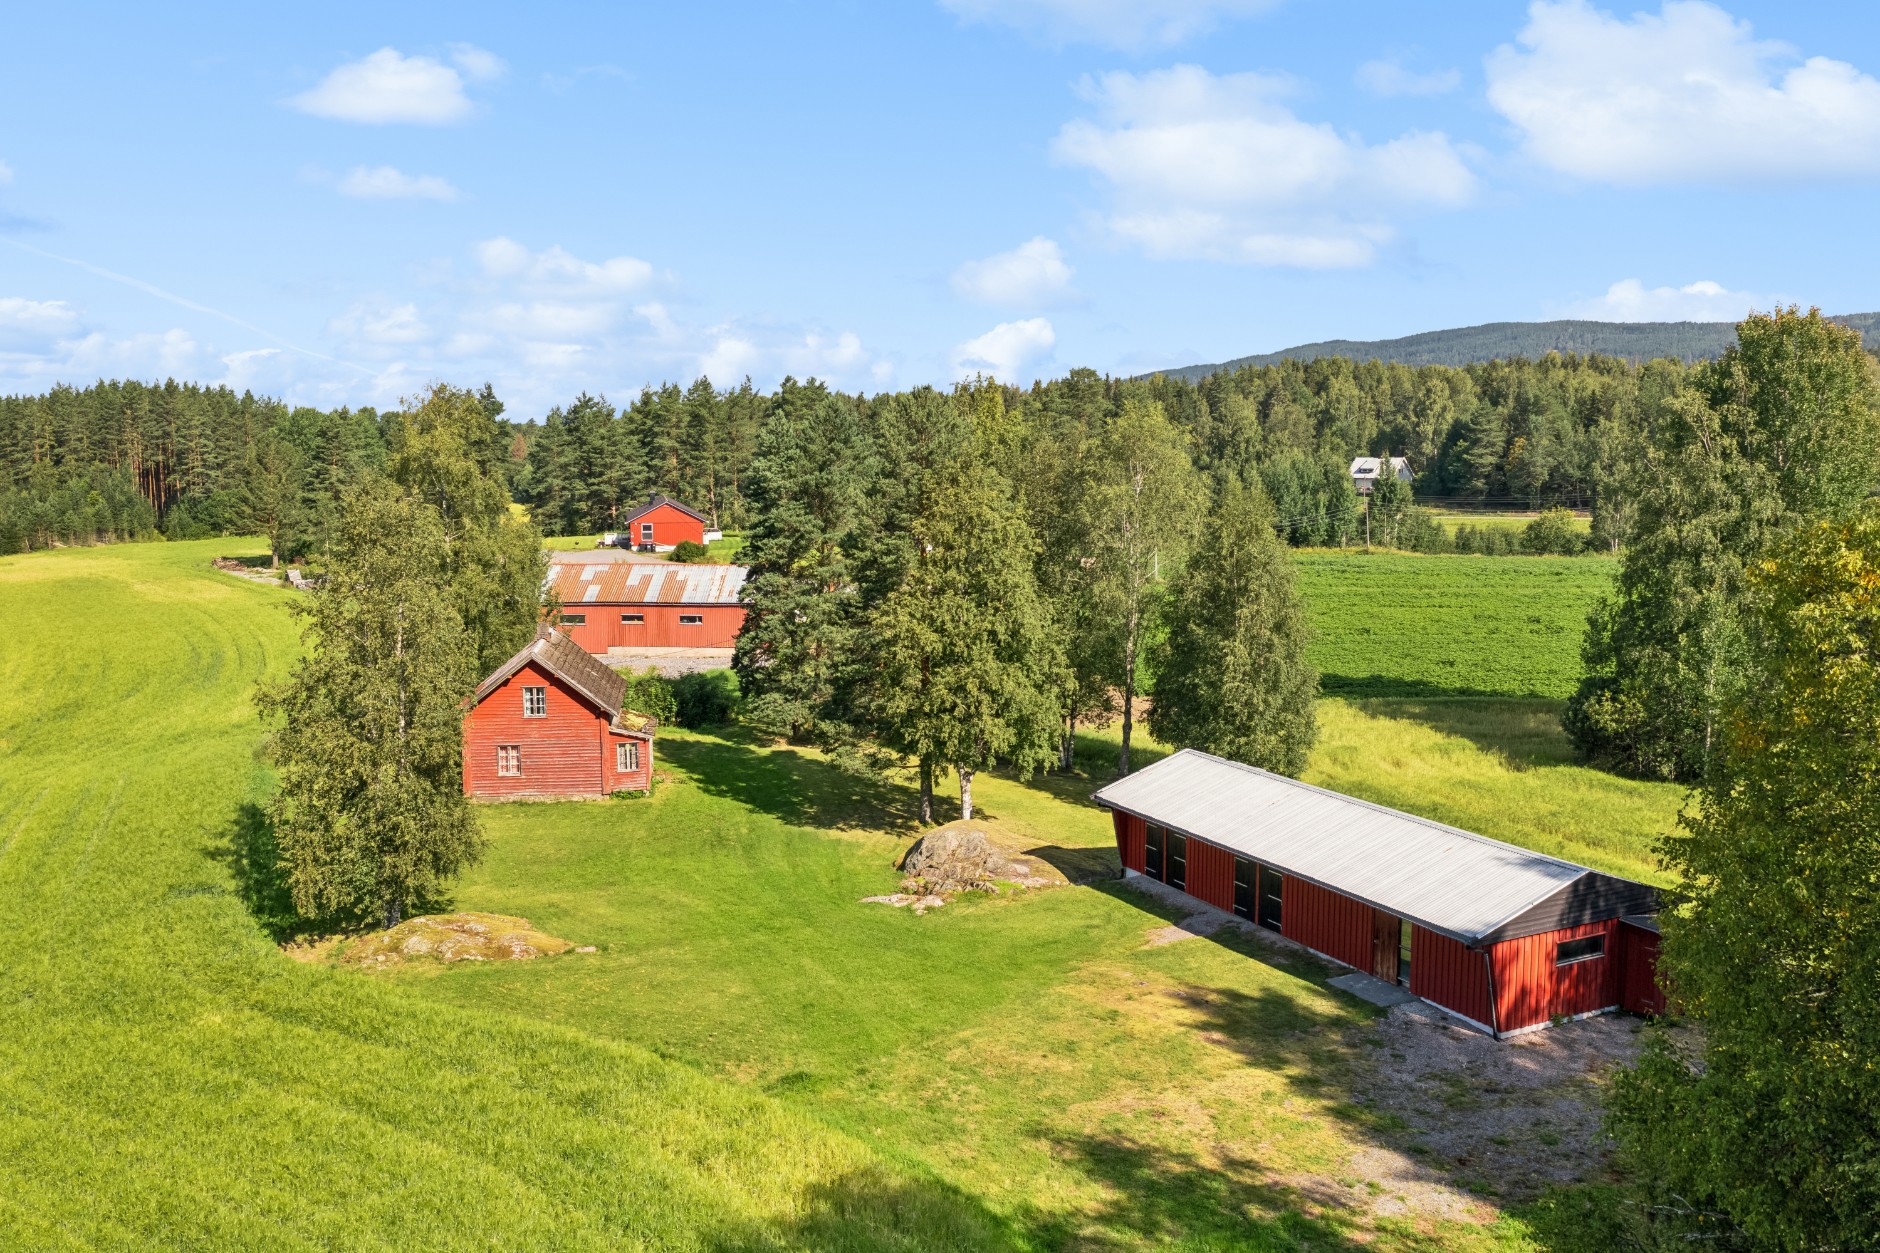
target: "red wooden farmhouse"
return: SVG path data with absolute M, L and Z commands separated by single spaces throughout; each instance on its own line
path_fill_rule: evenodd
M 731 648 L 734 644 L 747 612 L 739 597 L 747 572 L 746 567 L 730 565 L 676 564 L 660 561 L 557 560 L 550 566 L 549 587 L 561 603 L 560 627 L 588 652 L 605 655 L 610 648 Z
M 464 794 L 483 798 L 542 797 L 590 798 L 647 788 L 652 773 L 655 720 L 621 708 L 626 686 L 622 677 L 559 632 L 543 626 L 534 640 L 486 678 L 473 695 L 464 724 Z
M 1099 790 L 1095 800 L 1111 810 L 1121 859 L 1128 875 L 1145 875 L 1293 939 L 1311 950 L 1404 988 L 1498 1038 L 1571 1018 L 1617 1009 L 1658 1013 L 1656 892 L 1644 885 L 1193 750 L 1184 750 Z
M 654 494 L 646 503 L 627 515 L 621 522 L 619 542 L 622 546 L 649 552 L 671 551 L 679 542 L 688 541 L 702 544 L 706 542 L 709 519 L 697 512 L 663 495 Z

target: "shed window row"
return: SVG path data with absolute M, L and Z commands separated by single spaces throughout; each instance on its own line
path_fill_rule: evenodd
M 1271 930 L 1282 931 L 1284 874 L 1248 858 L 1234 856 L 1233 912 Z M 1188 837 L 1158 824 L 1145 824 L 1145 873 L 1179 890 L 1186 890 Z

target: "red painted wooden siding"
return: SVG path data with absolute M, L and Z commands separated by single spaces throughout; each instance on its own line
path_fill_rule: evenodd
M 1282 892 L 1282 935 L 1360 970 L 1369 970 L 1371 964 L 1373 913 L 1372 907 L 1294 876 L 1285 876 Z
M 1185 890 L 1188 894 L 1228 912 L 1233 911 L 1234 869 L 1234 855 L 1229 851 L 1193 838 L 1187 841 Z
M 1488 986 L 1487 964 L 1483 952 L 1471 949 L 1454 939 L 1415 925 L 1413 929 L 1410 991 L 1415 995 L 1452 1010 L 1484 1026 L 1492 1026 Z
M 1146 825 L 1143 819 L 1125 813 L 1119 810 L 1112 810 L 1113 822 L 1117 840 L 1119 856 L 1124 867 L 1141 873 L 1145 871 L 1146 861 Z
M 1574 1016 L 1619 1005 L 1621 955 L 1617 952 L 1619 921 L 1612 919 L 1504 942 L 1491 946 L 1499 1029 L 1505 1032 L 1548 1022 L 1554 1016 Z M 1562 966 L 1555 965 L 1555 950 L 1558 942 L 1596 934 L 1606 935 L 1606 952 L 1600 957 Z
M 643 525 L 650 523 L 653 527 L 653 544 L 661 548 L 670 548 L 685 540 L 703 544 L 705 524 L 669 504 L 662 504 L 629 522 L 629 540 L 637 548 L 646 542 L 643 538 Z
M 640 770 L 624 775 L 615 769 L 615 747 L 624 738 L 608 731 L 610 720 L 531 662 L 468 713 L 464 726 L 464 788 L 466 795 L 489 797 L 522 796 L 598 797 L 616 790 L 645 789 L 652 767 L 652 741 L 643 740 Z M 521 772 L 517 777 L 497 774 L 497 746 L 514 744 L 520 748 Z M 546 687 L 546 717 L 523 717 L 523 687 Z
M 733 648 L 747 612 L 743 605 L 654 605 L 623 603 L 582 602 L 563 606 L 562 630 L 589 652 L 603 655 L 611 648 L 670 647 Z M 680 624 L 680 615 L 702 617 L 699 624 Z M 621 618 L 632 615 L 642 615 L 644 623 L 624 623 Z M 585 618 L 578 624 L 566 623 L 567 614 Z
M 1621 1005 L 1627 1011 L 1644 1014 L 1662 1014 L 1665 1008 L 1665 997 L 1657 978 L 1657 965 L 1660 948 L 1660 936 L 1653 931 L 1621 923 L 1617 938 L 1622 950 Z

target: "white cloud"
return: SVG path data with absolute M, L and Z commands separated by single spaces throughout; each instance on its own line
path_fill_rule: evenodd
M 471 115 L 475 108 L 464 90 L 464 73 L 425 55 L 405 57 L 389 46 L 356 61 L 339 66 L 312 89 L 288 101 L 296 108 L 311 115 L 363 123 L 410 123 L 438 125 L 460 121 Z M 469 75 L 478 80 L 501 62 L 476 49 L 468 51 L 489 61 L 469 60 L 477 69 Z M 460 66 L 465 64 L 463 54 L 453 53 Z
M 985 333 L 958 346 L 953 353 L 952 366 L 956 378 L 984 373 L 1002 382 L 1017 383 L 1027 365 L 1044 357 L 1054 347 L 1056 340 L 1054 329 L 1047 319 L 1040 317 L 1015 322 L 1001 323 Z
M 441 177 L 430 175 L 408 175 L 388 164 L 375 167 L 355 167 L 339 180 L 338 189 L 345 196 L 368 199 L 429 199 L 448 202 L 459 198 L 458 189 Z
M 1040 235 L 1012 250 L 962 265 L 952 275 L 951 282 L 955 292 L 965 298 L 990 305 L 1035 306 L 1063 299 L 1071 294 L 1072 269 L 1063 259 L 1058 244 Z
M 1082 93 L 1099 115 L 1062 127 L 1053 147 L 1056 160 L 1092 170 L 1113 186 L 1118 204 L 1108 223 L 1115 233 L 1155 256 L 1318 267 L 1364 265 L 1393 234 L 1386 215 L 1416 206 L 1455 206 L 1471 199 L 1476 178 L 1442 133 L 1412 132 L 1378 145 L 1299 118 L 1277 101 L 1291 86 L 1283 79 L 1254 74 L 1215 76 L 1196 66 L 1185 65 L 1139 75 L 1119 72 L 1083 84 Z
M 1818 56 L 1802 60 L 1787 44 L 1753 39 L 1750 25 L 1701 0 L 1667 0 L 1657 16 L 1642 12 L 1624 20 L 1595 9 L 1585 0 L 1536 0 L 1515 46 L 1504 45 L 1487 58 L 1489 102 L 1523 132 L 1527 152 L 1543 165 L 1587 179 L 1634 184 L 1880 174 L 1880 82 L 1845 62 Z
M 79 330 L 79 318 L 75 310 L 62 301 L 38 301 L 15 297 L 0 298 L 0 351 L 17 352 L 33 352 L 44 351 L 60 341 L 71 338 Z
M 490 82 L 502 78 L 507 72 L 507 64 L 494 54 L 466 43 L 454 43 L 449 45 L 450 59 L 469 80 L 476 82 Z
M 13 182 L 14 178 L 14 171 L 9 165 L 0 160 L 0 185 L 7 185 Z
M 650 286 L 656 276 L 652 266 L 643 260 L 625 255 L 598 262 L 583 261 L 556 245 L 539 253 L 505 236 L 478 242 L 474 249 L 483 273 L 493 278 L 527 284 L 536 288 L 599 295 L 626 294 Z
M 345 340 L 349 345 L 370 348 L 400 347 L 427 342 L 432 338 L 432 330 L 422 319 L 414 302 L 395 305 L 380 302 L 359 302 L 328 323 L 328 332 Z
M 66 346 L 61 377 L 68 381 L 90 380 L 99 378 L 188 379 L 195 377 L 201 355 L 198 344 L 188 332 L 175 327 L 167 332 L 136 334 L 116 340 L 96 331 Z
M 1570 316 L 1602 320 L 1629 322 L 1690 321 L 1738 321 L 1753 308 L 1768 307 L 1772 303 L 1747 292 L 1730 291 L 1714 281 L 1702 280 L 1679 287 L 1663 286 L 1647 289 L 1637 278 L 1628 278 L 1612 284 L 1601 298 L 1572 304 L 1569 309 Z
M 1172 45 L 1212 29 L 1220 20 L 1254 15 L 1273 7 L 1277 0 L 940 0 L 943 7 L 968 21 L 1001 23 L 1056 43 L 1079 41 L 1095 42 L 1130 51 L 1146 44 Z
M 1419 73 L 1411 70 L 1395 57 L 1369 61 L 1360 66 L 1354 78 L 1358 85 L 1373 94 L 1382 97 L 1421 96 L 1441 95 L 1456 89 L 1462 83 L 1459 71 L 1451 69 Z

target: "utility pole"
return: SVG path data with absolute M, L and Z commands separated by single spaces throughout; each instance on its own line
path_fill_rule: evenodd
M 1370 507 L 1371 494 L 1367 493 L 1364 500 L 1364 510 L 1367 551 L 1371 546 L 1371 530 Z

